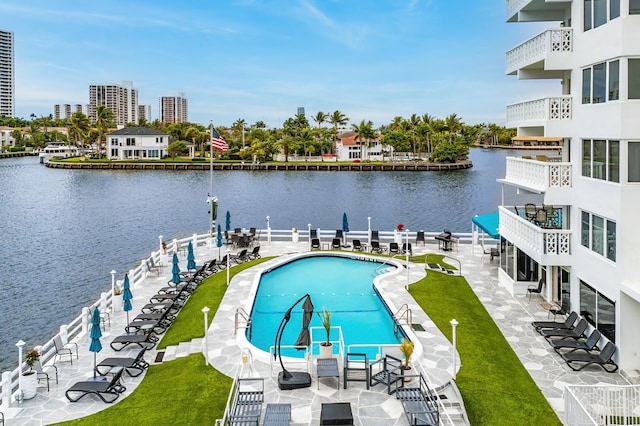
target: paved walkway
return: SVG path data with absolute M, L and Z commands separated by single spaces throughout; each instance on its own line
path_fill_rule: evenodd
M 459 250 L 446 253 L 462 263 L 462 272 L 559 416 L 563 418 L 562 388 L 567 384 L 629 384 L 619 373 L 608 374 L 594 368 L 577 373 L 569 369 L 543 338 L 536 333 L 530 325 L 533 320 L 547 318 L 547 313 L 541 306 L 540 299 L 511 295 L 497 284 L 497 262 L 490 263 L 488 255 L 482 256 L 479 247 L 473 254 L 471 245 L 461 245 Z M 338 401 L 351 402 L 359 425 L 407 425 L 401 405 L 381 391 L 368 392 L 361 383 L 352 384 L 346 390 L 333 379 L 324 379 L 317 387 L 315 381 L 311 388 L 280 392 L 274 379 L 280 367 L 272 369 L 269 360 L 257 353 L 252 353 L 254 359 L 250 371 L 248 366 L 244 367 L 243 375 L 251 374 L 267 378 L 265 402 L 291 402 L 293 407 L 292 424 L 315 424 L 319 420 L 320 403 Z M 92 376 L 93 354 L 88 351 L 88 337 L 79 340 L 80 360 L 58 362 L 59 382 L 51 373 L 50 391 L 41 383 L 37 397 L 4 410 L 8 425 L 41 425 L 82 417 L 112 406 L 88 396 L 74 404 L 68 402 L 63 393 L 74 383 Z M 241 367 L 241 349 L 233 335 L 233 320 L 235 309 L 245 304 L 257 270 L 276 262 L 272 260 L 258 268 L 244 271 L 235 277 L 208 331 L 209 359 L 216 368 L 233 377 Z M 418 308 L 403 289 L 406 280 L 404 269 L 383 284 L 393 307 L 407 302 L 414 310 L 414 322 L 423 325 L 425 332 L 416 332 L 416 336 L 426 349 L 420 354 L 418 349 L 415 354 L 437 385 L 445 382 L 451 371 L 451 348 L 449 343 Z M 138 351 L 134 349 L 115 352 L 107 345 L 115 336 L 120 335 L 126 322 L 126 314 L 119 312 L 111 315 L 111 323 L 102 334 L 103 349 L 97 360 L 112 356 L 129 356 Z M 166 267 L 161 277 L 151 276 L 134 289 L 134 313 L 162 286 L 166 285 L 170 268 Z M 289 256 L 307 250 L 307 242 L 295 243 L 263 243 L 261 251 L 262 256 L 279 255 Z M 203 340 L 197 339 L 166 350 L 164 361 L 202 351 Z M 144 377 L 132 378 L 125 375 L 126 392 L 120 397 L 119 402 L 131 393 Z M 196 259 L 208 259 L 217 255 L 217 249 L 200 247 L 196 251 Z M 409 271 L 411 282 L 425 275 L 422 265 L 412 265 Z M 414 247 L 415 253 L 439 251 L 436 245 Z M 145 358 L 149 361 L 154 360 L 156 353 L 153 349 Z

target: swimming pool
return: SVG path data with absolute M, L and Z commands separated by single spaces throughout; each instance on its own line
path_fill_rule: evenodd
M 301 297 L 309 292 L 316 312 L 321 312 L 324 306 L 331 312 L 332 326 L 341 326 L 345 346 L 356 344 L 398 344 L 403 336 L 401 328 L 398 330 L 388 308 L 373 286 L 374 278 L 382 273 L 396 269 L 395 266 L 385 265 L 371 259 L 324 255 L 302 257 L 263 272 L 260 277 L 255 299 L 250 313 L 252 326 L 251 334 L 247 331 L 246 337 L 248 341 L 258 348 L 266 352 L 273 346 L 278 327 L 287 309 Z M 300 303 L 294 310 L 282 338 L 282 346 L 293 345 L 300 331 L 302 320 L 302 308 Z M 302 357 L 305 352 L 292 349 L 283 349 L 283 356 Z M 324 339 L 324 330 L 313 330 L 312 339 L 315 341 Z M 320 320 L 315 312 L 310 327 L 321 327 Z M 330 340 L 338 340 L 338 331 L 333 328 Z M 374 359 L 375 349 L 365 350 Z M 317 354 L 317 345 L 312 345 L 313 354 Z

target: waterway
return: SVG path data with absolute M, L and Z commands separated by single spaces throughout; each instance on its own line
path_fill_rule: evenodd
M 81 308 L 95 302 L 101 292 L 111 289 L 111 270 L 117 270 L 117 279 L 158 246 L 160 234 L 168 240 L 206 232 L 209 226 L 207 196 L 212 185 L 209 171 L 103 171 L 50 169 L 40 164 L 37 156 L 0 160 L 0 292 L 0 372 L 17 367 L 16 341 L 23 339 L 29 347 L 46 342 L 65 324 L 80 314 Z M 495 179 L 504 176 L 505 156 L 521 154 L 511 150 L 472 149 L 470 157 L 474 165 L 473 169 L 447 172 L 275 172 L 223 171 L 213 173 L 213 192 L 219 199 L 219 214 L 223 221 L 226 210 L 230 211 L 232 226 L 265 228 L 267 215 L 272 229 L 307 228 L 307 224 L 323 229 L 341 229 L 343 212 L 347 213 L 351 230 L 367 230 L 367 217 L 371 217 L 372 229 L 391 230 L 400 222 L 412 230 L 438 231 L 447 228 L 455 232 L 469 232 L 473 215 L 494 212 L 500 202 L 501 190 Z

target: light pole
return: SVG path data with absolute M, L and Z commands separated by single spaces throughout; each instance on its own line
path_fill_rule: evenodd
M 19 353 L 18 368 L 18 385 L 19 383 L 18 392 L 16 398 L 17 401 L 22 402 L 24 396 L 22 388 L 22 368 L 21 368 L 23 357 L 23 348 L 26 344 L 23 340 L 19 340 L 16 344 L 18 348 Z
M 309 245 L 308 250 L 311 251 L 311 225 L 309 222 L 308 227 L 308 243 Z
M 112 312 L 113 310 L 113 299 L 115 296 L 115 278 L 116 270 L 113 270 L 110 272 L 112 280 L 111 281 L 111 287 L 112 293 L 111 291 L 112 303 Z
M 455 381 L 457 373 L 456 362 L 456 328 L 458 324 L 457 320 L 453 319 L 450 322 L 450 323 L 452 327 L 452 343 L 453 347 L 452 348 L 453 352 L 452 353 L 453 367 L 452 376 Z
M 229 275 L 230 261 L 230 250 L 231 249 L 227 248 L 226 255 L 226 264 L 227 262 L 226 269 L 226 279 L 227 287 L 229 286 L 230 274 Z
M 163 237 L 161 234 L 159 237 L 159 248 L 164 255 L 163 246 Z
M 409 230 L 407 227 L 405 235 L 405 250 L 406 270 L 406 287 L 407 291 L 409 287 Z
M 204 336 L 205 358 L 205 365 L 209 365 L 208 360 L 208 342 L 207 338 L 208 320 L 208 314 L 210 310 L 206 305 L 205 307 L 203 307 L 202 311 L 204 315 Z
M 271 240 L 271 236 L 270 221 L 270 216 L 266 216 L 267 237 L 267 240 L 270 244 Z
M 366 219 L 368 219 L 368 240 L 369 246 L 371 243 L 371 218 L 370 216 Z

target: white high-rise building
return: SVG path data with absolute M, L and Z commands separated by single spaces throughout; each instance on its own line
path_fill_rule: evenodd
M 138 108 L 138 118 L 139 120 L 143 118 L 145 119 L 148 124 L 152 121 L 151 114 L 152 116 L 151 105 L 146 104 L 148 105 L 139 105 Z
M 0 30 L 0 116 L 13 117 L 15 114 L 15 75 L 14 52 L 14 36 L 13 32 Z
M 97 105 L 104 105 L 110 109 L 114 114 L 114 121 L 116 125 L 120 127 L 128 123 L 138 123 L 138 94 L 136 89 L 134 89 L 131 81 L 124 81 L 118 85 L 89 85 L 89 105 L 88 116 L 91 122 L 95 122 L 96 118 Z
M 54 104 L 54 110 L 53 117 L 56 119 L 62 119 L 69 118 L 76 112 L 81 112 L 87 114 L 88 109 L 89 109 L 88 105 L 74 104 L 73 105 L 69 104 Z
M 166 123 L 173 123 L 188 122 L 188 113 L 187 100 L 182 92 L 178 96 L 169 96 L 161 97 L 159 102 L 160 112 L 159 117 L 161 122 Z
M 507 0 L 507 22 L 548 22 L 550 27 L 506 53 L 506 73 L 521 79 L 553 79 L 558 81 L 558 93 L 507 105 L 507 125 L 518 128 L 518 136 L 542 136 L 562 140 L 562 155 L 507 157 L 506 177 L 500 180 L 505 187 L 515 187 L 512 204 L 499 207 L 501 243 L 500 283 L 514 293 L 525 293 L 542 279 L 541 296 L 548 301 L 563 305 L 567 312 L 575 311 L 589 322 L 589 332 L 596 328 L 603 335 L 600 348 L 608 341 L 616 345 L 614 359 L 623 371 L 640 370 L 640 340 L 637 329 L 640 318 L 640 162 L 640 0 Z

